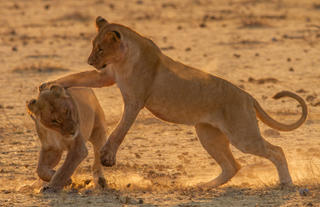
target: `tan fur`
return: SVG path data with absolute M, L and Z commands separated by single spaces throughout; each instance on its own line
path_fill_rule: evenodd
M 35 122 L 36 128 L 41 144 L 41 149 L 38 163 L 37 172 L 40 178 L 45 181 L 49 182 L 49 186 L 42 189 L 46 191 L 54 191 L 59 190 L 72 181 L 70 178 L 77 167 L 88 154 L 85 142 L 90 140 L 94 149 L 94 162 L 92 167 L 94 180 L 95 184 L 105 188 L 106 183 L 103 174 L 102 167 L 100 161 L 100 150 L 106 139 L 105 119 L 103 111 L 92 89 L 86 88 L 72 88 L 65 90 L 59 86 L 54 86 L 49 89 L 43 89 L 36 100 L 29 101 L 27 105 L 29 111 Z M 67 156 L 65 161 L 61 167 L 56 172 L 52 169 L 59 163 L 63 151 L 68 151 Z
M 93 42 L 93 50 L 87 62 L 98 70 L 70 75 L 42 85 L 42 87 L 49 84 L 58 83 L 65 87 L 79 86 L 98 87 L 108 86 L 116 83 L 122 94 L 124 102 L 124 111 L 121 119 L 101 151 L 101 161 L 103 165 L 110 166 L 115 165 L 116 153 L 127 132 L 133 123 L 141 109 L 145 107 L 157 117 L 163 120 L 175 123 L 195 126 L 197 134 L 203 146 L 222 168 L 221 174 L 211 181 L 201 186 L 214 187 L 224 184 L 234 176 L 241 167 L 234 158 L 229 147 L 229 142 L 243 152 L 260 156 L 268 159 L 274 163 L 277 168 L 281 184 L 291 184 L 292 182 L 289 172 L 286 159 L 282 149 L 269 143 L 261 136 L 258 126 L 256 115 L 264 122 L 274 128 L 285 131 L 292 130 L 298 127 L 305 121 L 307 114 L 307 108 L 304 100 L 292 92 L 283 92 L 274 98 L 286 96 L 294 98 L 302 105 L 303 113 L 299 121 L 293 124 L 288 125 L 277 122 L 264 112 L 258 103 L 251 95 L 225 80 L 175 61 L 163 54 L 153 42 L 124 26 L 116 24 L 111 24 L 99 16 L 96 21 L 98 33 Z

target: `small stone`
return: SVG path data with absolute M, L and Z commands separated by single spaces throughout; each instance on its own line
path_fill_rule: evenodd
M 239 54 L 233 54 L 234 57 L 239 58 L 242 56 Z
M 15 4 L 13 6 L 15 9 L 19 9 L 21 7 L 17 4 Z
M 291 66 L 289 69 L 290 72 L 294 72 L 294 70 Z
M 135 153 L 136 158 L 140 159 L 142 157 L 137 153 Z
M 185 51 L 188 51 L 186 52 L 191 51 L 191 48 L 190 47 L 186 48 Z
M 300 89 L 295 92 L 299 93 L 307 93 L 307 91 L 303 89 Z
M 16 31 L 15 30 L 11 30 L 13 31 L 10 31 L 10 35 L 16 35 Z
M 299 194 L 302 196 L 306 196 L 310 194 L 309 190 L 306 188 L 305 189 L 301 189 L 299 190 Z
M 308 102 L 311 102 L 315 100 L 316 98 L 316 96 L 310 95 L 309 94 L 306 98 L 307 103 Z
M 205 28 L 206 26 L 206 24 L 205 23 L 202 23 L 199 25 L 201 28 Z
M 19 49 L 15 46 L 13 46 L 12 49 L 12 51 L 17 52 L 18 50 Z
M 48 4 L 47 3 L 44 7 L 44 9 L 49 10 L 50 9 L 50 5 Z

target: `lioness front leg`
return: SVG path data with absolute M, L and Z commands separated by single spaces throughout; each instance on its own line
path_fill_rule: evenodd
M 76 168 L 88 154 L 88 152 L 84 142 L 81 136 L 79 136 L 75 138 L 74 142 L 70 148 L 67 155 L 64 163 L 63 164 L 54 175 L 51 180 L 48 187 L 44 188 L 44 191 L 56 191 L 61 189 L 66 185 L 68 180 L 69 180 Z
M 98 88 L 112 85 L 115 83 L 113 75 L 111 71 L 107 70 L 106 70 L 99 72 L 95 70 L 91 71 L 87 71 L 68 75 L 53 81 L 43 83 L 39 86 L 39 90 L 41 91 L 45 89 L 50 87 L 52 85 L 59 85 L 65 88 L 74 87 L 87 87 Z
M 102 165 L 109 167 L 113 166 L 116 162 L 116 155 L 117 151 L 125 136 L 135 120 L 142 107 L 136 104 L 126 104 L 125 102 L 124 111 L 121 120 L 118 124 L 109 137 L 106 143 L 103 147 L 100 152 L 100 160 Z
M 62 150 L 50 148 L 48 149 L 44 149 L 42 148 L 40 152 L 39 160 L 38 162 L 37 173 L 39 177 L 43 180 L 47 182 L 49 182 L 54 174 L 55 174 L 55 170 L 52 169 L 59 163 L 62 154 Z
M 107 185 L 106 181 L 103 174 L 103 171 L 100 160 L 100 150 L 105 142 L 106 140 L 106 132 L 101 123 L 100 122 L 101 126 L 94 129 L 91 135 L 90 139 L 89 139 L 93 146 L 94 152 L 94 162 L 92 168 L 94 182 L 95 186 L 100 186 L 101 188 L 105 188 Z

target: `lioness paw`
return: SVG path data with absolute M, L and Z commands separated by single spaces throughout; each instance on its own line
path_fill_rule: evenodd
M 111 167 L 115 165 L 116 161 L 115 154 L 110 152 L 109 153 L 103 154 L 101 155 L 100 160 L 102 165 L 107 167 Z

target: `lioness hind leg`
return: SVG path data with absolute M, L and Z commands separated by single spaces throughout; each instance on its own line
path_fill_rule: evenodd
M 100 161 L 100 150 L 105 142 L 106 140 L 106 133 L 104 129 L 102 129 L 98 128 L 93 131 L 91 136 L 90 138 L 90 142 L 92 143 L 94 150 L 94 162 L 92 167 L 93 177 L 95 185 L 96 186 L 101 186 L 99 187 L 104 188 L 107 186 L 106 181 L 103 174 L 103 168 Z
M 255 155 L 268 159 L 276 166 L 281 184 L 288 185 L 292 185 L 292 180 L 288 168 L 287 159 L 286 161 L 285 155 L 281 147 L 277 146 L 271 144 L 262 137 L 259 130 L 255 116 L 250 123 L 250 120 L 246 122 L 242 120 L 236 124 L 233 125 L 233 129 L 237 128 L 238 129 L 229 134 L 228 137 L 232 144 L 241 151 L 245 153 L 249 153 Z
M 244 146 L 242 145 L 239 146 L 235 145 L 239 150 L 245 153 L 248 153 L 269 159 L 276 167 L 278 172 L 279 179 L 281 184 L 288 185 L 292 185 L 292 181 L 288 168 L 287 159 L 286 161 L 285 155 L 281 147 L 273 145 L 268 142 L 262 137 L 260 136 L 260 137 L 258 142 L 255 138 L 254 140 L 256 141 L 251 142 Z M 250 141 L 250 138 L 247 140 Z
M 202 145 L 206 150 L 217 162 L 220 166 L 222 170 L 221 174 L 216 178 L 206 183 L 201 183 L 197 186 L 201 187 L 210 188 L 220 186 L 228 181 L 238 172 L 241 167 L 239 163 L 235 160 L 230 149 L 229 142 L 226 136 L 217 128 L 215 128 L 208 124 L 198 124 L 195 126 L 197 134 Z

